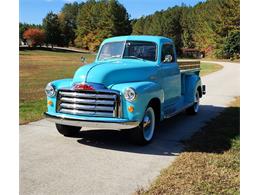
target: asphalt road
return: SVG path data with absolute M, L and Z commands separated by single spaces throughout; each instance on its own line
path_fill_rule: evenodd
M 20 125 L 20 194 L 27 195 L 35 194 L 39 195 L 44 194 L 80 195 L 93 194 L 131 194 L 140 186 L 148 186 L 159 174 L 161 169 L 166 168 L 178 155 L 182 148 L 180 140 L 188 138 L 201 127 L 210 119 L 218 114 L 236 96 L 240 95 L 239 79 L 240 69 L 240 65 L 236 63 L 231 63 L 217 62 L 225 67 L 222 70 L 202 78 L 203 83 L 207 85 L 207 94 L 201 101 L 200 113 L 195 116 L 188 116 L 183 113 L 162 123 L 160 132 L 156 134 L 154 141 L 149 145 L 142 147 L 133 145 L 127 138 L 127 134 L 115 131 L 94 131 L 90 129 L 83 129 L 79 136 L 74 138 L 67 138 L 59 135 L 52 123 L 42 120 L 25 125 Z

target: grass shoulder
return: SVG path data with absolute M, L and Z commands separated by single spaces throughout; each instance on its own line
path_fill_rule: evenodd
M 42 119 L 43 118 L 43 114 L 46 110 L 46 98 L 41 98 L 41 99 L 30 101 L 28 101 L 20 102 L 19 108 L 20 120 L 20 124 L 26 124 L 26 123 Z
M 204 61 L 208 61 L 221 62 L 225 62 L 236 63 L 240 63 L 240 58 L 238 59 L 224 59 L 210 58 L 203 58 Z
M 185 142 L 185 152 L 181 153 L 179 157 L 167 168 L 162 171 L 160 175 L 151 185 L 148 190 L 140 189 L 137 190 L 136 194 L 218 194 L 240 194 L 240 131 L 239 127 L 240 121 L 240 99 L 238 98 L 233 102 L 231 103 L 230 107 L 224 110 L 222 114 L 213 119 L 189 140 Z
M 220 70 L 224 67 L 219 64 L 212 63 L 202 62 L 201 62 L 201 67 L 200 76 L 204 76 Z

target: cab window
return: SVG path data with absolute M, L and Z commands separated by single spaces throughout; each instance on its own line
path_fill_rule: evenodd
M 171 63 L 175 61 L 174 58 L 174 52 L 173 45 L 168 43 L 166 44 L 164 44 L 162 48 L 161 58 L 161 62 L 164 63 Z

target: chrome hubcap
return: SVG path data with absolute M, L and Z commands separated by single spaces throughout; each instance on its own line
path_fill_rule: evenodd
M 149 126 L 151 123 L 149 116 L 145 116 L 144 119 L 143 124 L 144 128 L 150 127 Z
M 155 115 L 153 110 L 150 106 L 146 111 L 143 121 L 143 134 L 146 141 L 150 141 L 152 138 L 154 133 L 155 123 Z

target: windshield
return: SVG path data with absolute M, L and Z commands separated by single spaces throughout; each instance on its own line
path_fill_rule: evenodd
M 116 58 L 123 58 L 134 59 L 143 60 L 156 61 L 156 45 L 154 42 L 138 41 L 130 41 L 122 42 L 124 41 L 120 42 L 115 42 L 105 43 L 101 49 L 98 59 L 99 60 L 104 60 Z

